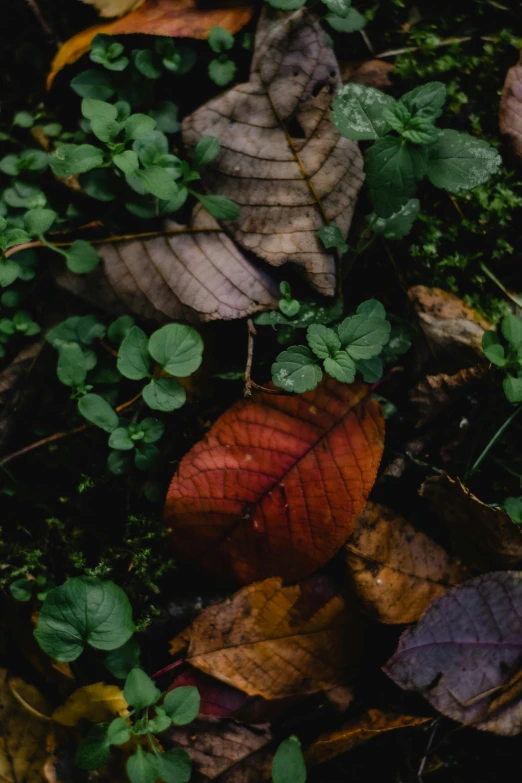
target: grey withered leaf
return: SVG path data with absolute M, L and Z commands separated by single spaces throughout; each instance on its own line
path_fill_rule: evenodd
M 402 689 L 419 692 L 441 713 L 463 723 L 504 735 L 514 735 L 522 732 L 522 673 L 520 663 L 522 656 L 522 571 L 499 571 L 477 577 L 451 589 L 430 605 L 416 626 L 405 631 L 394 654 L 383 669 Z
M 220 155 L 202 173 L 202 181 L 209 193 L 218 193 L 233 199 L 240 207 L 239 219 L 227 222 L 227 230 L 240 245 L 276 267 L 288 261 L 303 267 L 309 281 L 321 294 L 332 295 L 335 289 L 335 255 L 323 247 L 315 232 L 328 222 L 335 223 L 346 238 L 357 195 L 363 183 L 363 160 L 357 144 L 340 136 L 330 118 L 330 103 L 341 82 L 337 60 L 316 17 L 304 8 L 296 12 L 281 14 L 265 5 L 258 27 L 250 80 L 207 102 L 183 122 L 184 145 L 193 150 L 201 136 L 212 135 L 220 139 Z
M 522 157 L 522 61 L 509 69 L 506 76 L 501 98 L 499 114 L 499 124 L 501 133 L 511 136 L 513 150 L 518 157 Z
M 170 320 L 205 321 L 240 318 L 258 311 L 276 307 L 279 296 L 278 288 L 265 271 L 244 256 L 224 232 L 215 219 L 199 206 L 194 209 L 191 231 L 170 221 L 167 227 L 181 232 L 157 237 L 107 243 L 96 247 L 103 261 L 88 275 L 74 275 L 61 266 L 56 275 L 57 282 L 73 293 L 111 312 L 132 312 L 140 317 L 162 322 Z

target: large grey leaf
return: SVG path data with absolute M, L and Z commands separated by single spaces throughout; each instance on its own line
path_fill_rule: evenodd
M 522 730 L 522 572 L 505 571 L 491 573 L 478 577 L 451 589 L 444 595 L 433 602 L 415 627 L 407 630 L 402 636 L 396 651 L 385 667 L 385 671 L 400 687 L 420 693 L 441 713 L 467 724 L 473 724 L 478 728 L 506 735 L 519 734 Z
M 522 61 L 510 68 L 507 73 L 504 85 L 500 105 L 499 118 L 500 132 L 510 136 L 512 140 L 513 149 L 516 155 L 522 158 Z
M 97 248 L 103 262 L 88 275 L 75 275 L 60 267 L 56 280 L 67 289 L 98 306 L 113 312 L 132 312 L 140 317 L 160 321 L 179 319 L 191 321 L 240 318 L 261 310 L 277 307 L 278 293 L 276 285 L 265 272 L 244 256 L 222 230 L 217 222 L 201 208 L 195 207 L 191 229 L 183 233 L 185 227 L 170 223 L 167 228 L 179 228 L 182 233 L 103 244 Z
M 201 175 L 208 192 L 223 194 L 240 205 L 240 219 L 227 222 L 227 229 L 238 243 L 276 267 L 289 261 L 302 266 L 310 283 L 322 294 L 333 295 L 335 288 L 335 255 L 323 248 L 315 233 L 326 223 L 335 222 L 346 237 L 351 222 L 355 201 L 363 182 L 363 159 L 356 143 L 340 136 L 330 118 L 329 107 L 334 94 L 341 83 L 337 60 L 316 18 L 305 9 L 289 14 L 279 14 L 265 7 L 257 32 L 256 45 L 249 82 L 238 86 L 200 107 L 183 122 L 183 139 L 188 149 L 193 149 L 202 136 L 215 135 L 221 143 L 220 155 Z

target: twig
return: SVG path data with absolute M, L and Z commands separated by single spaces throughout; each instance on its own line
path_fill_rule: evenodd
M 376 59 L 398 56 L 399 55 L 418 51 L 422 48 L 419 46 L 413 46 L 411 47 L 405 47 L 398 49 L 386 51 L 375 55 Z M 472 36 L 459 37 L 461 38 L 455 37 L 442 40 L 433 48 L 437 48 L 466 42 L 473 40 Z M 480 39 L 483 39 L 482 35 Z
M 67 431 L 58 432 L 30 444 L 15 452 L 3 458 L 0 462 L 0 466 L 3 466 L 7 463 L 43 445 L 45 445 L 63 438 L 71 436 L 87 430 L 93 425 L 88 423 Z M 128 408 L 141 398 L 142 393 L 141 391 L 136 396 L 114 409 L 118 413 Z
M 423 774 L 427 759 L 429 753 L 439 724 L 440 718 L 437 718 L 434 723 L 430 737 L 425 752 L 418 769 L 417 776 L 418 779 L 421 783 L 423 779 Z
M 60 46 L 62 42 L 54 29 L 50 24 L 43 16 L 37 4 L 36 0 L 25 0 L 26 4 L 30 7 L 37 21 L 49 42 L 55 47 Z
M 157 672 L 151 675 L 151 679 L 156 679 L 174 669 L 178 667 L 184 663 L 184 659 L 179 659 L 168 665 Z
M 485 264 L 484 262 L 480 262 L 480 267 L 485 273 L 500 289 L 517 307 L 522 308 L 522 302 L 510 292 Z
M 244 395 L 245 399 L 250 399 L 252 395 L 252 382 L 251 375 L 254 350 L 254 339 L 257 333 L 251 317 L 247 321 L 248 340 L 247 345 L 247 359 L 245 369 L 244 378 L 245 382 Z

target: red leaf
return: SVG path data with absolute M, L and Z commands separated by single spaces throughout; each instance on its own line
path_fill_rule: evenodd
M 206 570 L 243 584 L 277 575 L 288 581 L 297 580 L 312 573 L 334 555 L 350 535 L 374 482 L 383 449 L 384 423 L 380 406 L 369 394 L 369 388 L 361 383 L 344 385 L 328 379 L 313 392 L 293 397 L 261 395 L 253 402 L 239 402 L 218 419 L 206 437 L 185 456 L 169 488 L 165 511 L 165 522 L 172 530 L 172 541 L 181 555 Z

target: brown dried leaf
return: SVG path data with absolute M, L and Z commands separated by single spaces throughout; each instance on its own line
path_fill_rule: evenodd
M 445 592 L 449 587 L 465 579 L 465 571 L 442 548 L 426 535 L 417 531 L 402 517 L 389 509 L 369 501 L 358 521 L 354 532 L 345 547 L 346 562 L 350 569 L 356 592 L 370 613 L 374 614 L 381 623 L 410 623 L 416 621 L 431 602 Z
M 343 84 L 348 82 L 361 84 L 383 90 L 392 85 L 389 75 L 394 68 L 394 64 L 378 59 L 373 59 L 364 61 L 339 61 L 341 76 Z
M 477 728 L 505 735 L 514 735 L 522 732 L 522 674 L 520 667 L 522 652 L 522 572 L 502 571 L 479 576 L 453 588 L 431 604 L 417 625 L 405 631 L 394 654 L 384 669 L 394 682 L 404 689 L 419 692 L 442 714 Z
M 419 285 L 409 289 L 408 294 L 416 311 L 420 325 L 434 353 L 443 354 L 446 361 L 452 365 L 456 371 L 465 366 L 476 365 L 478 357 L 483 358 L 482 345 L 482 335 L 491 325 L 476 312 L 457 297 L 452 294 L 437 288 L 430 288 Z
M 18 678 L 8 679 L 8 672 L 4 669 L 0 669 L 0 780 L 4 783 L 40 783 L 43 778 L 43 768 L 47 757 L 46 738 L 49 728 L 48 717 L 50 708 L 45 699 L 35 687 L 27 684 Z
M 192 758 L 196 771 L 206 779 L 215 780 L 221 783 L 257 783 L 270 777 L 270 768 L 273 750 L 267 748 L 271 740 L 271 734 L 268 724 L 248 725 L 229 719 L 207 717 L 197 719 L 186 727 L 172 727 L 161 736 L 166 747 L 172 745 L 185 749 Z M 196 780 L 203 779 L 198 776 Z
M 191 229 L 169 222 L 167 229 L 181 232 L 163 236 L 102 244 L 96 248 L 103 261 L 88 275 L 74 275 L 61 266 L 56 274 L 57 282 L 71 292 L 114 313 L 131 311 L 139 317 L 159 321 L 182 319 L 190 321 L 241 318 L 261 310 L 276 308 L 279 297 L 277 287 L 265 272 L 245 258 L 210 215 L 196 206 Z
M 109 18 L 118 17 L 130 12 L 141 6 L 146 0 L 81 0 L 86 4 L 94 6 L 97 10 L 100 16 L 104 18 Z
M 271 699 L 314 693 L 345 682 L 359 657 L 359 626 L 357 617 L 325 577 L 316 576 L 290 587 L 283 587 L 280 578 L 271 578 L 244 588 L 225 601 L 208 607 L 196 618 L 191 627 L 175 638 L 171 644 L 171 653 L 178 655 L 188 645 L 186 660 L 193 666 L 249 694 Z
M 219 193 L 232 199 L 240 205 L 240 219 L 227 222 L 227 228 L 238 243 L 275 266 L 291 262 L 303 267 L 311 284 L 322 294 L 333 295 L 335 288 L 335 255 L 323 247 L 315 232 L 328 222 L 335 222 L 345 237 L 349 228 L 357 195 L 363 183 L 363 160 L 357 144 L 340 136 L 330 118 L 329 108 L 333 95 L 341 83 L 338 64 L 317 19 L 305 9 L 282 15 L 265 8 L 258 27 L 250 80 L 206 103 L 183 122 L 183 139 L 192 150 L 202 136 L 213 135 L 221 141 L 221 151 L 217 159 L 202 172 L 203 183 L 211 193 Z
M 511 137 L 513 149 L 516 155 L 522 158 L 522 61 L 510 68 L 507 73 L 500 102 L 499 121 L 500 129 L 501 133 L 509 135 Z
M 419 493 L 427 500 L 430 508 L 449 529 L 454 539 L 456 549 L 462 554 L 466 562 L 483 571 L 499 568 L 510 568 L 522 563 L 522 529 L 501 508 L 494 508 L 483 503 L 466 488 L 459 479 L 453 480 L 446 473 L 425 480 Z
M 416 386 L 409 394 L 409 398 L 415 409 L 415 427 L 420 430 L 443 411 L 454 405 L 459 399 L 467 394 L 473 386 L 483 379 L 487 371 L 486 365 L 479 365 L 464 369 L 452 375 L 443 373 L 436 375 L 429 375 Z
M 38 357 L 45 343 L 44 339 L 27 345 L 0 374 L 0 455 L 15 429 L 18 421 L 21 417 L 30 401 L 36 393 L 37 387 L 26 382 L 27 377 L 31 372 Z
M 375 709 L 369 709 L 358 719 L 349 721 L 339 729 L 321 734 L 305 752 L 305 760 L 309 766 L 322 763 L 351 750 L 376 736 L 394 730 L 413 727 L 430 722 L 430 718 L 418 716 L 400 715 Z

